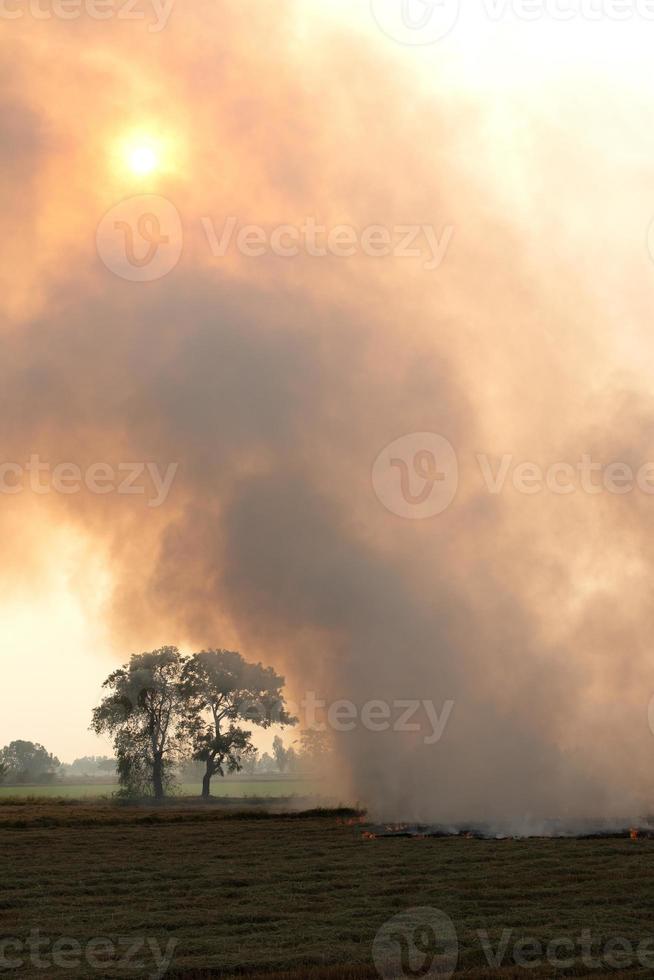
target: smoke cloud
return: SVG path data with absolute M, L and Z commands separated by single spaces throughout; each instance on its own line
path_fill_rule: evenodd
M 329 702 L 422 701 L 453 707 L 439 741 L 425 744 L 432 729 L 335 732 L 337 787 L 385 819 L 486 820 L 500 826 L 530 826 L 546 818 L 637 817 L 650 802 L 652 658 L 652 495 L 642 492 L 524 492 L 509 478 L 498 494 L 485 486 L 479 454 L 496 474 L 505 453 L 519 463 L 576 465 L 582 456 L 639 467 L 654 458 L 647 322 L 654 272 L 646 248 L 648 140 L 638 104 L 619 117 L 610 79 L 571 77 L 495 101 L 464 90 L 434 58 L 429 86 L 370 24 L 368 38 L 337 20 L 303 18 L 295 4 L 196 3 L 177 7 L 164 31 L 148 34 L 146 23 L 16 21 L 11 30 L 22 56 L 19 70 L 6 47 L 1 69 L 8 93 L 0 113 L 8 138 L 0 154 L 6 178 L 2 204 L 8 230 L 0 248 L 4 316 L 0 422 L 4 460 L 24 463 L 34 453 L 50 464 L 177 464 L 175 482 L 161 507 L 148 507 L 144 495 L 92 492 L 4 495 L 1 516 L 7 586 L 24 573 L 26 589 L 55 561 L 47 536 L 63 525 L 75 528 L 108 563 L 112 588 L 103 610 L 121 653 L 147 645 L 231 646 L 284 670 L 295 701 L 311 690 Z M 220 232 L 231 215 L 243 226 L 303 228 L 310 217 L 328 229 L 427 226 L 448 246 L 437 269 L 425 269 L 426 245 L 415 255 L 266 254 L 212 253 L 207 220 Z M 167 199 L 181 215 L 185 247 L 174 270 L 154 282 L 128 282 L 103 264 L 94 244 L 101 217 L 125 197 L 148 193 Z M 389 511 L 374 490 L 371 468 L 383 448 L 410 433 L 438 433 L 452 444 L 459 464 L 456 496 L 442 514 L 411 521 Z M 155 129 L 168 149 L 167 168 L 139 183 L 112 156 L 124 133 Z M 26 552 L 25 536 L 37 520 L 39 547 Z

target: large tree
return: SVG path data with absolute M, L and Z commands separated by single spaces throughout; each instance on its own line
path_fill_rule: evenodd
M 212 776 L 241 770 L 244 759 L 253 751 L 251 729 L 242 727 L 242 723 L 268 728 L 272 725 L 292 725 L 297 721 L 288 713 L 282 691 L 285 680 L 271 668 L 265 668 L 259 663 L 247 663 L 238 652 L 219 649 L 212 649 L 195 654 L 185 662 L 182 673 L 182 686 L 184 718 L 182 728 L 191 745 L 193 758 L 205 764 L 202 791 L 203 798 L 210 798 Z
M 157 801 L 163 799 L 178 748 L 177 723 L 180 704 L 180 679 L 184 660 L 176 647 L 169 646 L 153 651 L 133 655 L 128 663 L 112 673 L 102 686 L 110 692 L 93 712 L 92 728 L 98 734 L 110 734 L 113 738 L 121 786 L 131 794 L 151 791 Z
M 52 779 L 61 765 L 59 760 L 45 749 L 42 745 L 28 741 L 16 740 L 0 750 L 0 769 L 6 778 L 16 782 L 42 782 Z

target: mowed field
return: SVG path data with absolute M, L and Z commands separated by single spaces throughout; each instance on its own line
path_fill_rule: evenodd
M 319 781 L 291 779 L 224 779 L 216 778 L 212 783 L 212 795 L 218 798 L 272 798 L 316 795 L 320 793 L 321 785 Z M 0 800 L 15 798 L 67 798 L 79 800 L 113 796 L 119 788 L 116 783 L 101 784 L 97 783 L 76 784 L 59 783 L 47 786 L 42 785 L 20 786 L 0 786 Z M 176 794 L 182 797 L 192 797 L 201 795 L 201 783 L 183 783 L 176 788 Z
M 290 980 L 366 980 L 377 976 L 372 957 L 374 934 L 390 918 L 411 907 L 426 906 L 446 912 L 455 923 L 460 947 L 458 974 L 471 977 L 652 976 L 654 970 L 632 962 L 627 969 L 611 972 L 613 941 L 637 945 L 654 936 L 654 841 L 580 840 L 363 839 L 361 825 L 336 812 L 284 815 L 177 804 L 156 809 L 121 806 L 105 803 L 21 803 L 0 804 L 0 936 L 24 943 L 38 930 L 47 961 L 49 943 L 65 937 L 100 956 L 92 970 L 85 962 L 57 971 L 29 963 L 2 972 L 9 976 L 59 976 L 132 977 L 156 975 L 150 948 L 174 950 L 166 975 L 175 978 L 275 976 Z M 511 957 L 521 936 L 547 943 L 569 937 L 576 964 L 556 970 L 547 963 L 534 969 L 516 968 Z M 581 963 L 584 929 L 592 936 L 594 967 Z M 498 969 L 489 967 L 482 937 L 486 936 L 500 959 Z M 124 963 L 131 944 L 138 954 L 135 962 Z M 115 945 L 103 959 L 102 937 Z

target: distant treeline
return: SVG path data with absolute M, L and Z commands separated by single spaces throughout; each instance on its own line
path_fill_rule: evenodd
M 106 756 L 84 756 L 76 759 L 71 763 L 62 763 L 38 743 L 16 741 L 0 750 L 0 785 L 47 785 L 59 783 L 112 782 L 118 779 L 117 759 Z M 272 754 L 255 750 L 245 758 L 241 772 L 232 775 L 248 778 L 260 776 L 313 776 L 322 754 L 314 732 L 302 732 L 294 743 L 287 746 L 279 736 L 274 737 Z M 201 783 L 204 773 L 204 763 L 182 758 L 175 769 L 175 778 L 182 783 Z
M 51 784 L 60 781 L 118 779 L 123 796 L 163 798 L 179 782 L 199 781 L 203 797 L 210 797 L 212 777 L 241 773 L 247 776 L 270 774 L 314 774 L 329 749 L 326 735 L 312 728 L 304 731 L 288 746 L 279 735 L 274 738 L 272 753 L 259 754 L 252 742 L 252 725 L 266 730 L 272 726 L 294 726 L 298 721 L 289 714 L 283 693 L 284 678 L 262 664 L 246 662 L 238 652 L 214 649 L 183 657 L 176 647 L 165 647 L 154 651 L 133 655 L 128 663 L 111 674 L 102 686 L 109 692 L 93 713 L 92 731 L 112 736 L 115 757 L 87 756 L 65 765 L 39 743 L 14 741 L 0 751 L 0 782 L 7 784 Z

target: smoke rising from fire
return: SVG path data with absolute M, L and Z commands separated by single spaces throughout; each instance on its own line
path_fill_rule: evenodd
M 428 89 L 393 59 L 371 25 L 369 38 L 325 21 L 300 33 L 294 4 L 248 12 L 237 2 L 180 8 L 158 36 L 130 23 L 17 24 L 13 29 L 24 67 L 15 69 L 6 50 L 1 67 L 8 95 L 0 113 L 13 138 L 0 154 L 12 191 L 2 198 L 8 233 L 1 245 L 4 304 L 1 440 L 5 460 L 23 460 L 34 452 L 51 461 L 179 463 L 178 477 L 164 506 L 148 511 L 141 497 L 81 494 L 7 499 L 1 513 L 8 583 L 27 560 L 15 526 L 36 507 L 52 523 L 82 531 L 108 563 L 114 588 L 105 612 L 121 653 L 144 644 L 232 645 L 285 671 L 293 698 L 313 689 L 327 699 L 455 701 L 452 717 L 436 746 L 406 734 L 357 729 L 336 739 L 341 786 L 385 818 L 427 820 L 488 819 L 501 824 L 549 817 L 636 816 L 649 804 L 651 747 L 646 711 L 653 687 L 651 638 L 652 498 L 638 492 L 622 495 L 488 493 L 476 477 L 476 453 L 549 463 L 591 453 L 603 462 L 654 460 L 648 320 L 654 269 L 647 252 L 649 142 L 643 98 L 624 111 L 610 80 L 573 75 L 496 103 L 458 88 L 446 70 Z M 414 257 L 211 255 L 202 218 L 221 224 L 232 214 L 243 224 L 301 226 L 309 215 L 327 227 L 453 226 L 453 240 L 439 269 L 429 271 Z M 165 196 L 183 216 L 184 250 L 177 268 L 156 283 L 128 283 L 111 274 L 95 253 L 96 227 L 109 207 L 142 192 Z M 434 519 L 411 522 L 388 513 L 372 491 L 371 467 L 384 445 L 416 431 L 440 433 L 455 447 L 461 472 L 454 504 Z M 172 147 L 170 169 L 144 184 L 112 167 L 112 147 L 136 124 L 163 133 Z M 45 530 L 30 582 L 53 561 Z

